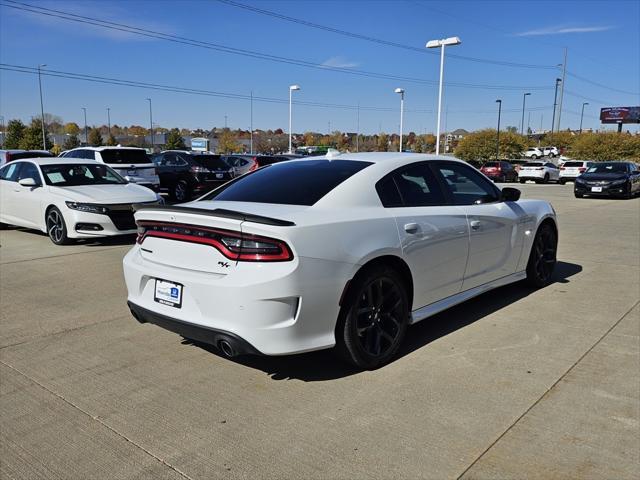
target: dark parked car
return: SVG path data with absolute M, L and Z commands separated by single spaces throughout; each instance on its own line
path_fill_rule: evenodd
M 236 169 L 238 176 L 257 169 L 263 166 L 302 157 L 300 155 L 288 154 L 264 155 L 253 155 L 239 154 L 237 155 L 227 155 L 222 157 L 223 161 L 228 165 Z
M 504 161 L 491 161 L 486 163 L 481 167 L 480 171 L 495 182 L 518 182 L 518 173 L 511 163 Z
M 171 198 L 179 202 L 187 201 L 193 197 L 203 194 L 231 180 L 235 175 L 234 169 L 222 161 L 221 155 L 173 150 L 157 154 L 153 157 L 160 179 L 160 191 L 169 193 Z
M 55 156 L 48 151 L 44 150 L 0 150 L 0 166 L 1 166 L 8 162 L 22 159 L 33 158 L 53 157 Z
M 597 162 L 588 168 L 585 173 L 575 178 L 574 193 L 576 198 L 581 198 L 586 195 L 591 196 L 610 196 L 627 198 L 631 198 L 635 195 L 640 194 L 640 171 L 638 165 L 631 162 Z

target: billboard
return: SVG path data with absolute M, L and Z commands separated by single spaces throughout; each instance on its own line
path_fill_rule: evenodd
M 600 116 L 601 123 L 606 124 L 615 124 L 640 123 L 640 105 L 635 107 L 609 107 L 601 109 Z
M 209 149 L 209 140 L 205 138 L 192 138 L 191 141 L 191 149 L 195 151 L 208 151 Z

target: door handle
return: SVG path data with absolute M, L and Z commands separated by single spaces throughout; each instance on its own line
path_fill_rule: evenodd
M 419 227 L 417 223 L 412 222 L 404 225 L 404 230 L 408 233 L 415 233 L 417 232 Z
M 477 220 L 472 220 L 471 222 L 470 220 L 470 225 L 471 229 L 476 231 L 480 229 L 481 225 L 481 222 Z

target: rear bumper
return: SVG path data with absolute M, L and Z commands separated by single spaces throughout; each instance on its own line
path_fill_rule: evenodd
M 151 323 L 178 334 L 186 338 L 218 347 L 219 349 L 221 342 L 227 341 L 231 346 L 236 355 L 262 355 L 259 351 L 248 342 L 239 336 L 230 332 L 185 322 L 163 315 L 150 311 L 131 302 L 127 302 L 129 308 L 134 318 L 141 323 Z

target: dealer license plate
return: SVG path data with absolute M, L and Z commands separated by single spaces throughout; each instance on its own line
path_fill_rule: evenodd
M 177 308 L 181 308 L 183 288 L 183 285 L 176 283 L 159 279 L 155 279 L 155 285 L 154 300 L 159 303 Z
M 216 178 L 218 179 L 222 179 L 224 175 L 222 174 L 216 174 Z
M 591 191 L 594 192 L 602 192 L 602 187 L 591 187 Z

